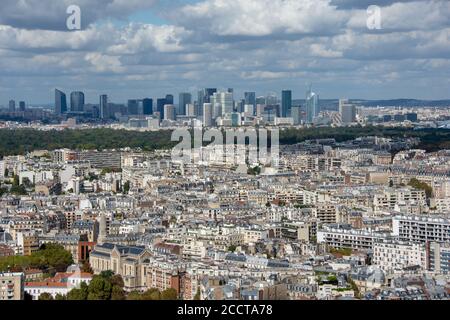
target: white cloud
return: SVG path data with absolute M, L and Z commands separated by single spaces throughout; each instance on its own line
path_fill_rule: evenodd
M 420 92 L 420 85 L 433 85 L 436 91 L 449 83 L 450 63 L 450 2 L 434 0 L 410 1 L 382 0 L 382 30 L 371 31 L 366 28 L 366 9 L 355 0 L 205 0 L 170 11 L 169 23 L 162 25 L 138 23 L 94 23 L 104 17 L 125 17 L 141 8 L 147 8 L 154 3 L 137 0 L 101 0 L 97 2 L 81 0 L 83 16 L 92 23 L 81 31 L 71 32 L 56 28 L 51 21 L 59 21 L 59 7 L 63 8 L 68 2 L 61 1 L 62 5 L 53 5 L 47 14 L 34 0 L 6 1 L 0 17 L 0 68 L 2 72 L 0 87 L 21 92 L 19 84 L 24 88 L 37 87 L 51 93 L 45 86 L 65 85 L 122 92 L 124 99 L 140 90 L 147 95 L 154 91 L 175 93 L 194 87 L 210 86 L 268 90 L 284 87 L 301 88 L 308 82 L 322 84 L 331 95 L 342 87 L 346 95 L 351 96 L 351 89 L 360 92 L 363 85 L 373 85 L 390 91 L 394 86 L 384 87 L 388 82 L 402 88 L 414 88 L 414 92 Z M 31 21 L 25 25 L 26 19 L 13 20 L 20 12 Z M 41 0 L 39 4 L 46 5 L 48 0 Z M 49 23 L 42 22 L 47 15 Z M 423 79 L 420 83 L 413 79 Z
M 191 28 L 205 31 L 214 35 L 223 36 L 268 36 L 275 33 L 286 34 L 327 34 L 335 32 L 346 23 L 347 12 L 339 11 L 329 5 L 329 0 L 248 0 L 244 1 L 236 0 L 207 0 L 196 4 L 185 6 L 176 13 L 173 17 L 180 17 L 179 22 Z
M 108 51 L 114 54 L 133 54 L 152 49 L 161 52 L 175 52 L 183 50 L 183 46 L 182 43 L 185 37 L 189 36 L 190 32 L 181 27 L 178 27 L 169 25 L 157 26 L 145 24 L 139 25 L 130 24 L 121 34 L 119 44 L 109 47 Z

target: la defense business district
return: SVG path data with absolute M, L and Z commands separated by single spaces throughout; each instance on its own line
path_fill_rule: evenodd
M 450 10 L 448 1 L 405 2 L 387 0 L 381 10 L 404 22 L 399 28 L 390 17 L 381 31 L 365 29 L 366 10 L 351 1 L 320 0 L 323 15 L 330 13 L 339 28 L 330 33 L 307 20 L 300 26 L 289 19 L 276 20 L 277 14 L 313 15 L 305 1 L 270 1 L 270 8 L 278 28 L 263 28 L 252 10 L 269 1 L 230 1 L 231 7 L 217 0 L 204 0 L 175 5 L 179 18 L 131 15 L 139 10 L 162 10 L 134 0 L 136 11 L 121 2 L 109 4 L 121 7 L 100 14 L 116 20 L 118 12 L 140 21 L 104 25 L 94 19 L 83 29 L 68 32 L 42 20 L 22 8 L 27 25 L 22 27 L 10 5 L 0 15 L 0 63 L 4 68 L 4 79 L 0 79 L 0 227 L 0 300 L 219 300 L 258 301 L 283 300 L 450 300 L 450 100 L 444 100 L 449 88 L 449 56 L 437 57 L 450 48 L 448 20 L 435 18 Z M 406 19 L 401 15 L 416 11 L 437 20 L 411 37 L 418 19 Z M 385 48 L 384 37 L 397 50 L 394 57 L 377 47 Z M 358 39 L 376 37 L 378 41 L 362 47 Z M 80 0 L 81 13 L 96 9 L 93 1 L 84 6 Z M 159 79 L 146 78 L 151 69 L 162 73 Z M 196 60 L 204 49 L 212 55 L 210 59 Z M 364 26 L 359 25 L 350 15 L 362 15 Z M 271 41 L 278 41 L 287 47 L 277 47 L 275 56 Z M 271 58 L 266 68 L 260 49 Z M 260 28 L 247 29 L 248 19 Z M 187 18 L 203 21 L 200 27 Z M 381 69 L 381 77 L 368 80 Z M 217 24 L 216 15 L 227 17 Z M 51 74 L 56 63 L 59 74 Z M 422 3 L 433 4 L 425 11 Z M 70 41 L 56 37 L 63 33 Z

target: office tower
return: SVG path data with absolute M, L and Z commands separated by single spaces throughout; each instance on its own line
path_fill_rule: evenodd
M 24 111 L 26 111 L 26 103 L 24 101 L 20 101 L 19 104 L 19 110 L 23 112 Z
M 9 103 L 9 112 L 15 112 L 15 107 L 16 109 L 15 104 L 15 100 L 10 100 Z
M 230 93 L 234 94 L 234 89 L 233 88 L 229 88 L 228 87 L 227 92 Z
M 216 94 L 217 90 L 216 88 L 206 88 L 205 90 L 204 88 L 204 93 L 205 99 L 207 102 L 205 103 L 210 103 L 211 99 L 211 98 L 214 94 L 215 92 Z
M 293 106 L 291 110 L 291 116 L 293 119 L 294 125 L 299 125 L 301 122 L 301 107 L 299 106 Z
M 164 106 L 164 120 L 170 120 L 175 121 L 176 119 L 176 110 L 174 105 L 172 104 L 167 104 L 165 105 Z
M 256 101 L 257 106 L 258 104 L 261 105 L 265 105 L 266 103 L 266 97 L 262 96 L 259 97 L 258 98 L 257 96 Z
M 317 94 L 311 91 L 310 87 L 306 95 L 306 103 L 305 101 L 306 107 L 306 122 L 309 123 L 313 123 L 314 119 L 318 116 L 320 111 L 319 106 L 319 98 Z
M 157 107 L 156 111 L 159 112 L 160 115 L 163 120 L 164 116 L 164 105 L 167 104 L 165 98 L 159 98 L 161 99 L 157 99 Z
M 211 102 L 212 108 L 212 117 L 213 119 L 217 119 L 217 118 L 222 116 L 222 105 L 219 103 L 212 104 Z
M 278 99 L 275 93 L 270 93 L 266 96 L 265 103 L 265 104 L 269 106 L 270 105 L 277 105 L 278 103 Z
M 168 104 L 173 105 L 174 103 L 174 99 L 173 95 L 167 94 L 165 98 L 166 102 L 166 104 Z
M 232 126 L 240 126 L 241 122 L 241 118 L 240 113 L 233 112 L 232 114 L 231 112 L 231 122 Z
M 180 93 L 179 96 L 179 103 L 178 107 L 177 114 L 182 115 L 187 115 L 186 106 L 187 105 L 192 103 L 192 95 L 189 93 Z
M 256 111 L 256 93 L 254 92 L 245 92 L 244 94 L 244 98 L 245 102 L 244 105 L 253 105 L 253 110 Z
M 139 105 L 138 100 L 134 99 L 130 99 L 132 100 L 128 100 L 127 107 L 128 115 L 138 115 L 139 113 Z
M 257 117 L 261 117 L 263 113 L 266 106 L 264 105 L 266 104 L 257 104 L 256 111 L 256 115 Z
M 406 115 L 406 119 L 409 121 L 413 122 L 417 122 L 418 118 L 418 117 L 417 113 L 407 113 Z
M 398 122 L 402 122 L 406 120 L 406 116 L 402 114 L 398 114 L 394 115 L 394 121 Z
M 250 104 L 246 104 L 245 106 L 244 104 L 244 111 L 243 111 L 245 116 L 247 117 L 252 116 L 255 114 L 255 108 L 254 106 Z
M 217 104 L 220 104 L 221 108 L 221 112 L 222 116 L 233 112 L 234 107 L 233 94 L 228 92 L 218 92 L 214 93 L 211 99 L 211 103 L 215 108 Z
M 383 122 L 388 122 L 392 121 L 392 116 L 390 115 L 383 115 Z
M 240 100 L 239 100 L 235 102 L 235 106 L 234 110 L 237 112 L 241 113 L 244 112 L 245 102 L 245 101 L 246 100 L 242 99 Z
M 143 100 L 139 99 L 138 101 L 137 99 L 138 105 L 138 109 L 137 114 L 139 115 L 143 115 Z
M 197 115 L 197 113 L 195 109 L 196 109 L 194 104 L 188 104 L 186 107 L 186 115 L 189 117 L 196 117 Z
M 205 103 L 204 100 L 204 94 L 203 90 L 202 90 L 198 91 L 198 92 L 196 104 L 198 109 L 198 113 L 199 115 L 203 115 L 203 103 Z
M 143 108 L 143 115 L 152 115 L 153 113 L 153 99 L 149 98 L 146 98 L 142 100 Z
M 55 89 L 55 114 L 59 115 L 63 114 L 67 112 L 67 103 L 66 94 L 63 92 L 57 89 Z
M 198 101 L 199 111 L 199 115 L 203 115 L 203 107 L 204 103 L 211 103 L 211 96 L 213 96 L 217 91 L 217 89 L 215 88 L 207 88 L 200 90 L 198 93 Z
M 292 107 L 292 91 L 290 90 L 283 90 L 282 93 L 282 102 L 281 113 L 281 117 L 287 117 Z
M 101 119 L 105 119 L 109 118 L 108 105 L 108 100 L 107 95 L 100 95 L 100 101 L 99 105 L 100 117 Z
M 71 95 L 71 111 L 74 112 L 82 112 L 84 111 L 85 99 L 84 93 L 79 91 L 77 92 L 72 92 Z
M 212 117 L 212 104 L 210 103 L 204 103 L 203 106 L 203 126 L 206 127 L 211 127 L 212 125 L 213 118 Z
M 277 116 L 278 112 L 277 108 L 275 108 L 272 106 L 266 106 L 262 114 L 262 118 L 267 122 L 273 122 Z
M 342 123 L 352 123 L 356 122 L 356 109 L 355 105 L 351 104 L 348 100 L 344 99 L 340 99 L 339 102 L 339 112 L 341 116 Z

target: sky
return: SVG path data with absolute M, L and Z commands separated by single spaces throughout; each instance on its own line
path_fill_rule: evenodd
M 431 99 L 450 99 L 450 1 L 446 0 L 95 0 L 2 0 L 0 15 L 0 105 L 6 105 L 10 99 L 23 100 L 30 104 L 51 103 L 54 99 L 54 89 L 58 88 L 68 93 L 80 90 L 85 92 L 87 102 L 98 103 L 99 94 L 108 94 L 111 101 L 124 102 L 128 99 L 150 97 L 157 98 L 169 93 L 177 97 L 179 92 L 195 92 L 202 87 L 234 88 L 238 99 L 244 91 L 254 91 L 261 96 L 274 91 L 279 97 L 282 89 L 292 89 L 294 98 L 303 98 L 309 85 L 323 98 L 384 99 L 404 98 Z M 70 15 L 65 12 L 70 5 L 80 6 L 81 30 L 68 30 L 66 21 Z M 376 11 L 367 12 L 370 5 L 378 5 L 379 17 Z

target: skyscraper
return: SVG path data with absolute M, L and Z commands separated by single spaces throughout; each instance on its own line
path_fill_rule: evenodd
M 212 104 L 210 103 L 204 103 L 203 106 L 203 126 L 206 127 L 211 127 L 213 118 L 212 117 Z
M 232 114 L 231 112 L 231 122 L 232 126 L 240 126 L 241 122 L 241 117 L 240 113 L 233 112 Z
M 269 106 L 270 105 L 277 105 L 278 103 L 278 99 L 276 94 L 274 93 L 268 93 L 265 100 L 265 104 Z
M 211 96 L 213 96 L 213 94 L 217 92 L 217 89 L 215 88 L 207 88 L 200 90 L 198 93 L 198 101 L 199 111 L 199 115 L 203 115 L 203 107 L 204 103 L 211 103 Z
M 55 89 L 55 110 L 54 108 L 55 114 L 59 115 L 63 114 L 67 112 L 67 103 L 66 94 L 63 92 L 57 89 Z
M 179 102 L 178 107 L 177 114 L 181 115 L 185 115 L 187 114 L 186 109 L 186 105 L 191 104 L 192 102 L 192 95 L 189 93 L 180 93 L 179 96 Z
M 100 95 L 100 101 L 99 105 L 100 113 L 100 118 L 102 119 L 106 119 L 109 117 L 108 108 L 108 100 L 107 95 Z
M 169 104 L 173 105 L 174 103 L 174 96 L 170 94 L 167 94 L 165 98 L 166 102 L 166 104 Z
M 287 117 L 290 110 L 291 110 L 292 106 L 292 91 L 288 90 L 283 90 L 282 93 L 282 99 L 281 116 L 283 117 Z
M 19 104 L 19 110 L 23 112 L 24 111 L 26 111 L 26 103 L 24 101 L 20 101 Z
M 291 116 L 293 119 L 294 126 L 295 125 L 299 125 L 301 122 L 301 110 L 300 106 L 293 106 L 291 110 Z
M 9 112 L 15 112 L 15 107 L 16 109 L 15 104 L 15 100 L 10 100 L 9 103 Z
M 220 103 L 222 116 L 226 114 L 232 113 L 234 108 L 233 94 L 228 92 L 217 92 L 215 93 L 214 93 L 211 99 L 211 103 L 215 108 L 218 103 L 219 105 Z
M 146 115 L 152 115 L 153 113 L 153 99 L 149 98 L 145 98 L 144 100 L 143 98 L 143 114 Z
M 346 99 L 340 99 L 339 102 L 339 112 L 341 116 L 342 122 L 342 123 L 347 124 L 356 122 L 356 106 L 352 104 Z
M 84 110 L 85 101 L 85 97 L 83 92 L 76 91 L 71 93 L 71 111 L 74 112 L 83 112 Z
M 163 119 L 164 119 L 164 105 L 166 105 L 166 99 L 164 98 L 159 98 L 161 99 L 157 99 L 157 107 L 156 111 L 160 113 L 160 118 Z
M 256 109 L 256 93 L 254 92 L 246 92 L 244 93 L 245 105 L 253 105 L 254 109 Z
M 132 100 L 128 100 L 127 106 L 128 108 L 128 114 L 131 115 L 138 115 L 139 113 L 139 104 L 138 100 L 134 99 L 130 99 Z
M 176 120 L 176 110 L 174 105 L 172 104 L 167 104 L 165 105 L 164 106 L 164 120 L 172 120 L 172 121 Z
M 317 94 L 311 91 L 311 87 L 310 87 L 306 95 L 306 122 L 309 123 L 313 123 L 314 119 L 318 116 L 320 111 L 319 106 L 319 98 Z
M 257 96 L 256 101 L 257 106 L 258 104 L 261 105 L 265 105 L 266 103 L 266 97 L 262 96 L 259 97 L 258 98 Z
M 190 117 L 196 117 L 198 112 L 196 110 L 196 106 L 193 104 L 188 104 L 186 107 L 186 115 Z

